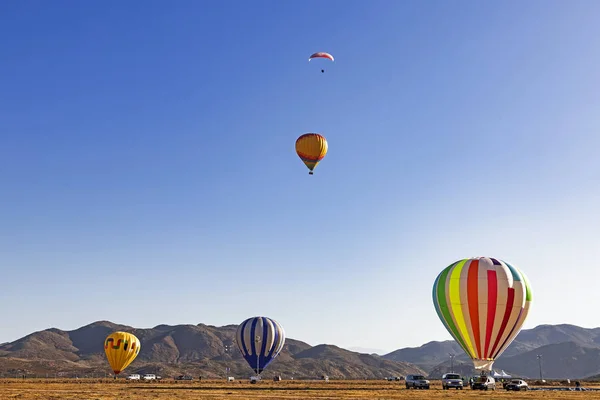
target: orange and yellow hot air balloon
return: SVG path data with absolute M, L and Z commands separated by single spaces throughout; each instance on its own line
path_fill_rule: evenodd
M 321 134 L 315 133 L 307 133 L 300 136 L 296 141 L 295 145 L 297 154 L 304 163 L 309 169 L 309 174 L 312 175 L 314 169 L 325 156 L 328 150 L 328 144 L 326 139 Z
M 116 375 L 125 369 L 137 356 L 140 350 L 140 342 L 137 337 L 130 333 L 118 331 L 111 334 L 105 339 L 104 346 L 106 356 L 111 367 Z

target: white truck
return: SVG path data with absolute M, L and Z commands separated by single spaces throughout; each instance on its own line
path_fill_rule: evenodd
M 463 381 L 460 375 L 459 374 L 451 373 L 447 373 L 442 376 L 442 387 L 445 391 L 446 390 L 450 388 L 463 389 Z

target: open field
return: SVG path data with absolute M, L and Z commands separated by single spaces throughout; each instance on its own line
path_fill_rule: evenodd
M 473 391 L 469 389 L 443 391 L 438 381 L 433 383 L 432 390 L 406 390 L 402 382 L 372 381 L 301 381 L 261 382 L 257 384 L 251 384 L 246 381 L 229 382 L 217 381 L 187 382 L 175 382 L 171 380 L 163 382 L 132 382 L 93 379 L 67 380 L 28 379 L 24 380 L 5 379 L 0 381 L 0 399 L 13 399 L 26 400 L 30 399 L 45 400 L 72 399 L 87 400 L 124 399 L 128 400 L 177 399 L 209 399 L 213 400 L 236 399 L 253 399 L 270 400 L 287 399 L 292 400 L 315 399 L 446 399 L 479 398 L 500 399 L 504 398 L 517 399 L 528 399 L 541 398 L 545 399 L 600 398 L 600 392 L 561 392 L 547 391 L 507 392 L 501 389 L 489 392 Z

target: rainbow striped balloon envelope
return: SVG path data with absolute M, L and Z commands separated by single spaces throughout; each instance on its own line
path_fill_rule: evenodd
M 525 275 L 517 268 L 504 261 L 488 257 L 477 257 L 457 261 L 443 270 L 437 277 L 433 286 L 433 301 L 437 314 L 449 332 L 472 360 L 476 369 L 491 371 L 494 360 L 507 348 L 519 332 L 528 314 L 532 297 L 530 285 Z

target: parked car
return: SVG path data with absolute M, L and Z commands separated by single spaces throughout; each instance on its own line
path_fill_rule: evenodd
M 520 379 L 513 379 L 505 385 L 505 389 L 508 390 L 519 391 L 524 390 L 524 391 L 528 390 L 528 383 Z
M 152 374 L 145 374 L 143 377 L 143 379 L 147 381 L 151 380 L 155 380 L 156 379 L 156 375 Z
M 445 391 L 446 390 L 450 388 L 463 389 L 463 381 L 460 375 L 459 374 L 451 373 L 447 373 L 442 376 L 442 387 Z
M 176 377 L 173 379 L 178 380 L 187 380 L 192 381 L 193 379 L 193 377 L 188 375 L 180 375 Z
M 405 379 L 405 384 L 407 389 L 413 388 L 418 389 L 430 389 L 430 382 L 422 375 L 407 375 Z
M 140 375 L 138 374 L 131 374 L 125 379 L 130 380 L 140 380 Z
M 474 377 L 473 378 L 472 390 L 495 390 L 496 388 L 495 379 L 490 376 L 483 375 Z
M 248 379 L 250 379 L 250 383 L 253 384 L 255 384 L 262 379 L 261 378 L 260 376 L 252 376 Z

